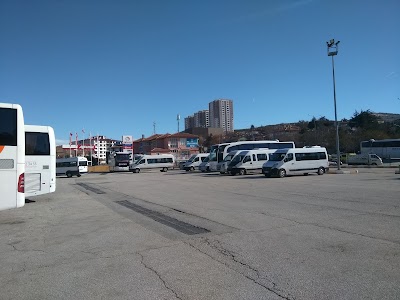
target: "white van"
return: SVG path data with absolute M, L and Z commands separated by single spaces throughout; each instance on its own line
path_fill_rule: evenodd
M 143 155 L 135 161 L 129 165 L 129 170 L 135 173 L 139 173 L 141 170 L 145 169 L 149 169 L 160 168 L 162 172 L 166 172 L 169 168 L 173 168 L 174 166 L 175 159 L 174 155 L 170 154 L 161 154 L 157 155 Z
M 200 164 L 204 161 L 205 158 L 209 156 L 209 153 L 200 153 L 196 154 L 193 154 L 185 164 L 184 166 L 184 170 L 189 171 L 194 171 L 195 169 L 199 169 Z
M 225 157 L 223 161 L 219 162 L 217 165 L 217 171 L 221 172 L 220 173 L 220 174 L 224 174 L 228 172 L 228 166 L 232 159 L 239 153 L 244 150 L 235 150 L 230 152 L 229 153 L 226 157 Z
M 313 172 L 317 173 L 318 175 L 322 175 L 329 170 L 328 156 L 325 147 L 314 146 L 313 147 L 305 148 L 279 149 L 269 155 L 269 160 L 262 166 L 262 172 L 266 177 L 277 176 L 281 178 L 290 175 L 302 174 L 306 175 Z
M 264 163 L 269 159 L 269 154 L 275 152 L 277 149 L 259 149 L 257 150 L 247 150 L 241 151 L 235 155 L 231 161 L 228 165 L 227 171 L 233 175 L 239 174 L 244 175 L 250 172 L 257 172 L 261 173 L 262 168 Z
M 56 161 L 56 175 L 58 176 L 65 175 L 69 178 L 70 178 L 75 175 L 75 176 L 79 177 L 83 174 L 87 173 L 88 171 L 88 160 L 84 157 L 72 157 L 68 158 L 57 158 Z
M 209 159 L 209 155 L 208 155 L 199 166 L 199 170 L 202 172 L 210 172 Z

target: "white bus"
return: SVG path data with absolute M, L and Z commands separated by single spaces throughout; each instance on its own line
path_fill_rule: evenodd
M 400 160 L 400 139 L 392 139 L 376 140 L 372 139 L 368 141 L 362 141 L 360 144 L 360 154 L 375 154 L 381 158 L 385 160 Z
M 158 155 L 144 155 L 135 161 L 129 166 L 129 170 L 135 173 L 140 173 L 141 170 L 145 169 L 149 169 L 160 168 L 162 172 L 166 172 L 169 168 L 173 168 L 174 166 L 175 160 L 175 156 L 171 154 L 160 154 Z
M 56 147 L 55 136 L 53 128 L 49 126 L 25 125 L 25 197 L 35 196 L 54 192 L 56 189 Z
M 8 209 L 21 207 L 25 205 L 24 181 L 25 163 L 25 133 L 23 111 L 21 106 L 17 104 L 0 103 L 0 210 L 4 210 Z
M 69 178 L 70 178 L 75 175 L 75 176 L 79 177 L 83 174 L 87 173 L 88 171 L 88 160 L 84 157 L 73 157 L 69 158 L 57 158 L 56 161 L 56 175 L 58 176 L 65 175 Z
M 226 156 L 231 152 L 237 150 L 251 150 L 259 148 L 268 149 L 274 149 L 295 148 L 295 142 L 281 142 L 278 140 L 263 140 L 259 141 L 243 141 L 213 145 L 210 151 L 210 171 L 217 171 L 217 167 L 218 163 L 223 161 Z
M 110 168 L 110 172 L 121 171 L 129 171 L 129 166 L 132 155 L 130 153 L 124 152 L 108 152 L 106 156 L 106 163 L 108 164 Z
M 325 147 L 314 146 L 309 148 L 279 149 L 274 152 L 269 154 L 269 160 L 262 166 L 262 173 L 267 177 L 275 176 L 283 178 L 287 175 L 293 175 L 302 174 L 307 175 L 314 172 L 320 175 L 325 174 L 329 169 L 328 155 Z

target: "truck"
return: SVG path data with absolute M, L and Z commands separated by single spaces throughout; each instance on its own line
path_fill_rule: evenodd
M 376 166 L 384 164 L 383 163 L 381 158 L 375 154 L 356 154 L 358 155 L 354 155 L 348 156 L 347 161 L 348 165 L 372 165 Z

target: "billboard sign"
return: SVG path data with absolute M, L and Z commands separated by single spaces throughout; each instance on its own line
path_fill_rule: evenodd
M 186 143 L 186 147 L 190 148 L 194 148 L 198 147 L 198 138 L 187 138 Z
M 133 137 L 129 135 L 123 135 L 122 138 L 123 152 L 133 153 Z

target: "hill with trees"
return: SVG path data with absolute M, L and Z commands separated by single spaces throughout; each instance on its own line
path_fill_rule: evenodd
M 308 121 L 302 120 L 294 123 L 271 125 L 256 127 L 253 125 L 247 129 L 236 130 L 232 133 L 221 136 L 210 136 L 200 139 L 200 143 L 205 149 L 214 144 L 226 142 L 232 142 L 242 140 L 266 140 L 277 139 L 281 141 L 294 141 L 297 147 L 319 145 L 327 148 L 329 153 L 335 153 L 336 149 L 336 133 L 335 122 L 324 117 L 316 118 L 315 117 Z M 400 114 L 396 114 L 374 113 L 369 110 L 354 113 L 350 120 L 343 119 L 339 122 L 339 129 L 340 151 L 346 153 L 360 151 L 360 141 L 373 139 L 377 140 L 382 139 L 400 138 Z

